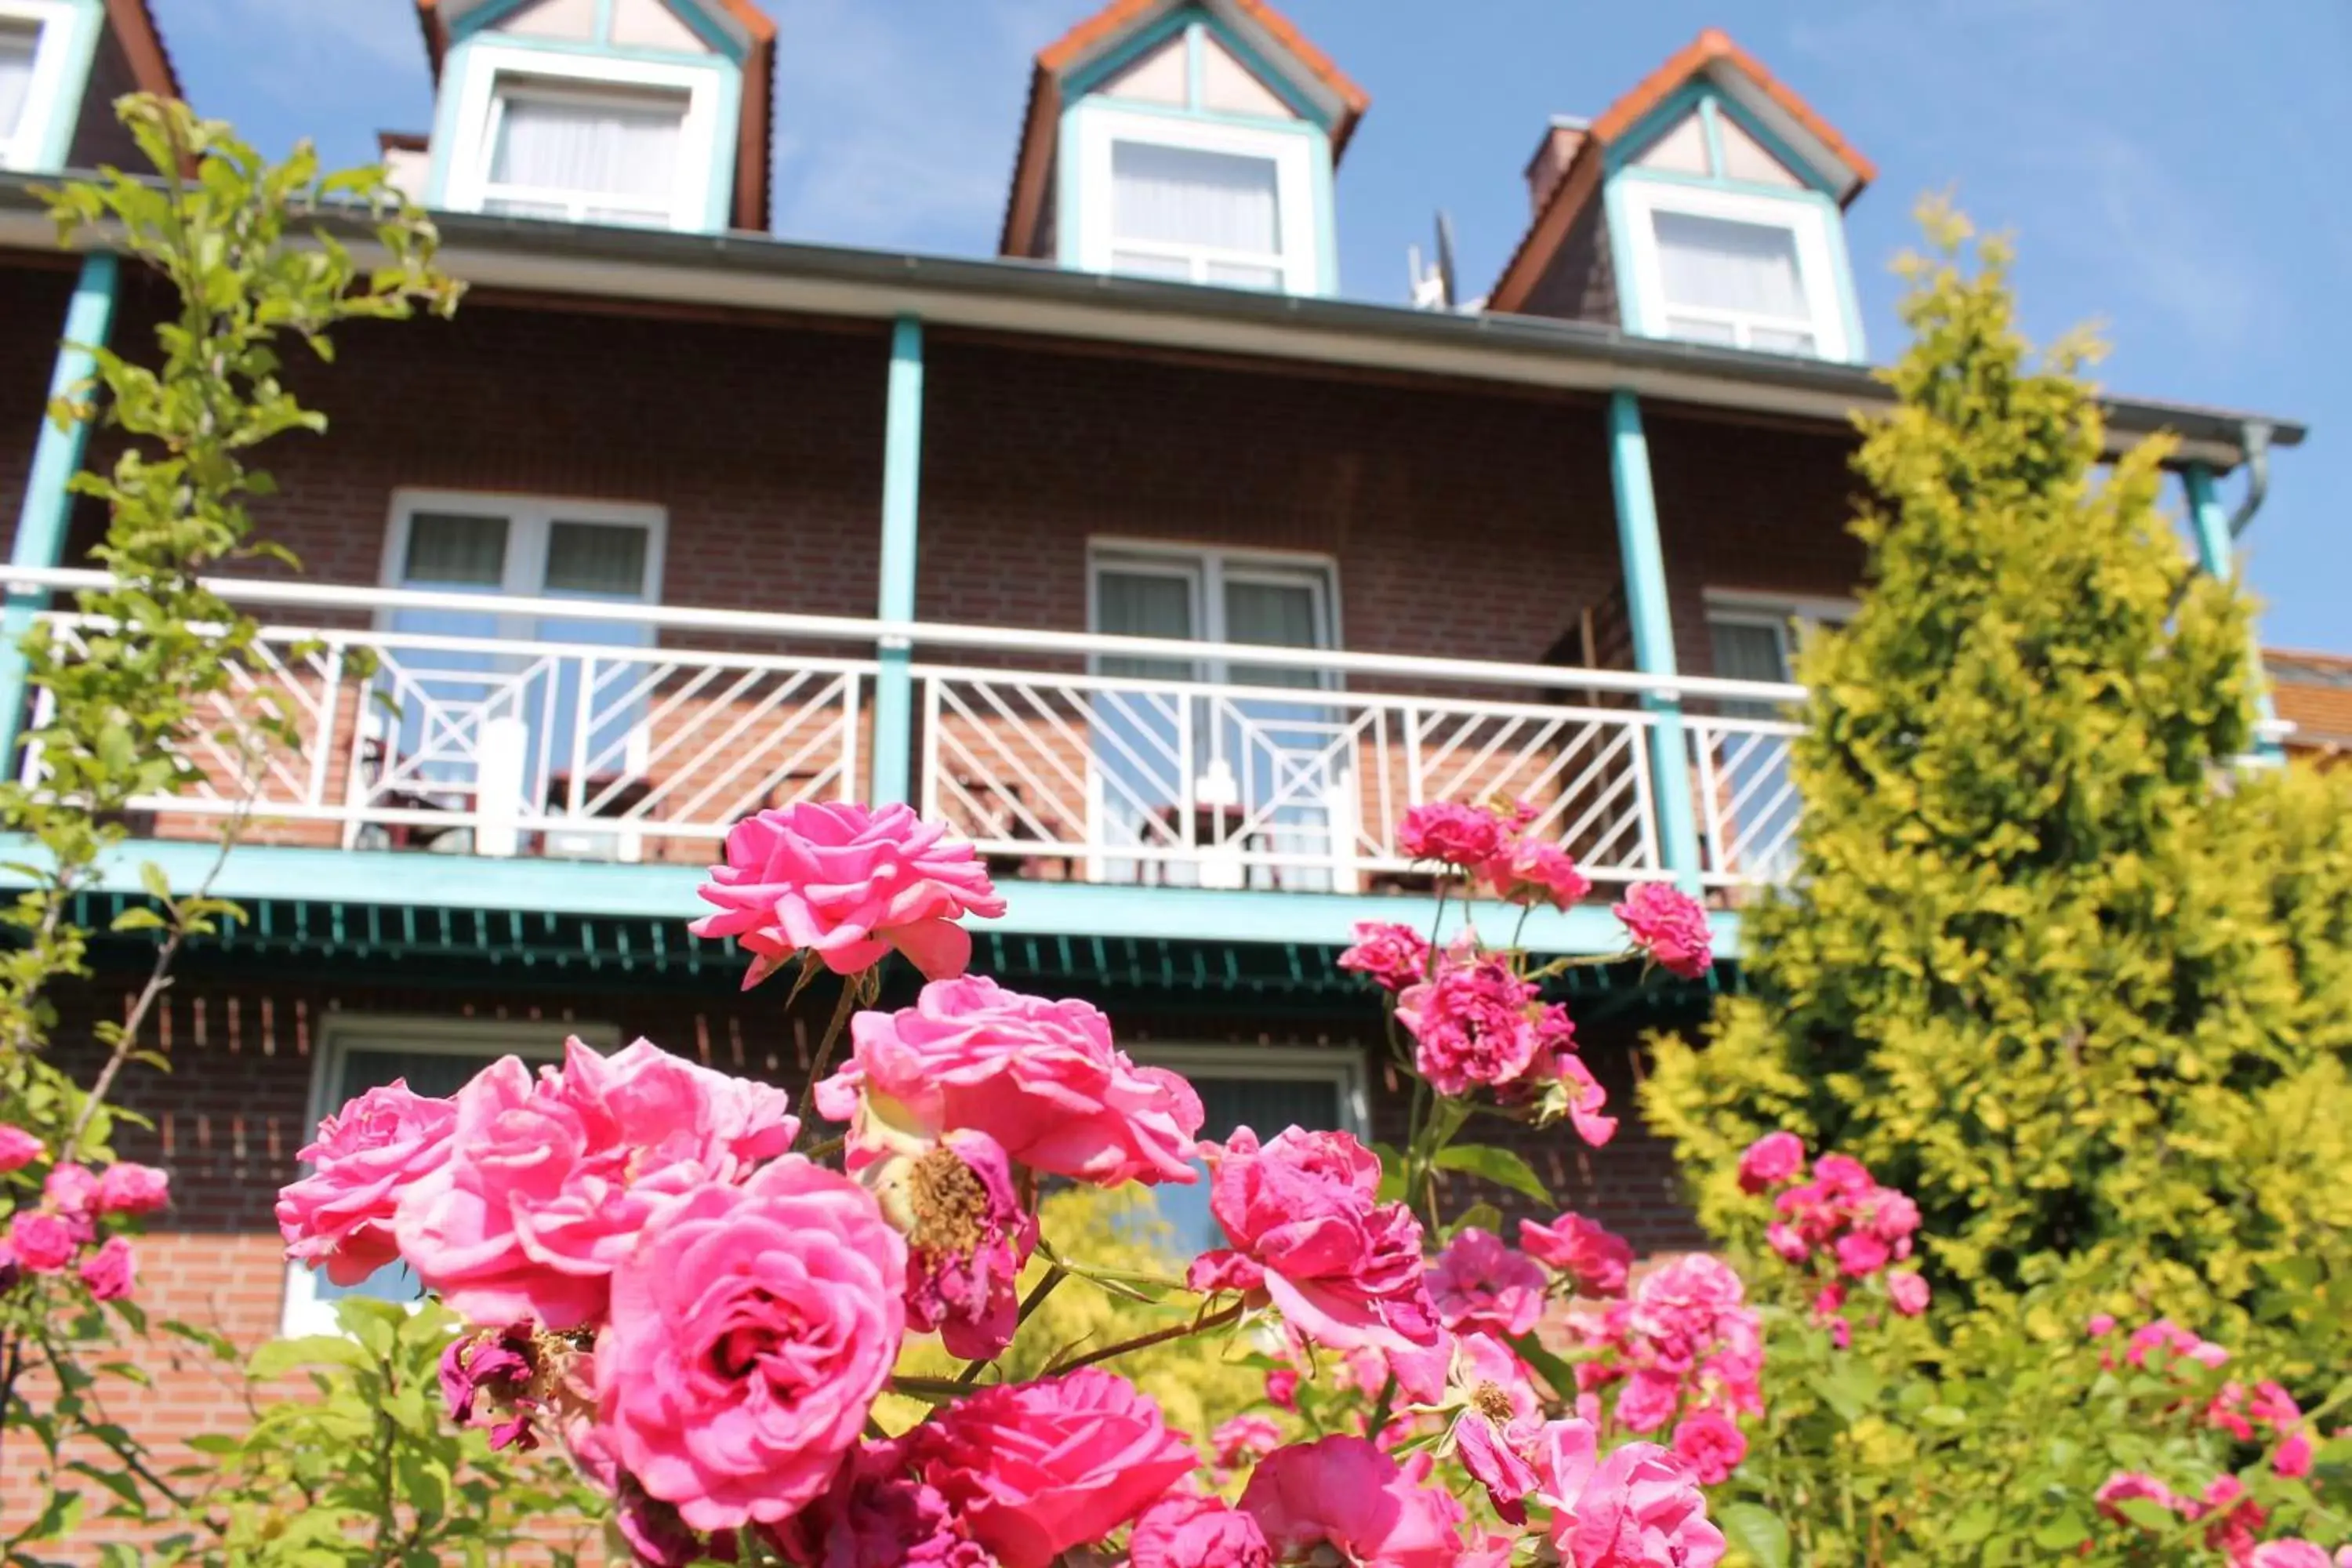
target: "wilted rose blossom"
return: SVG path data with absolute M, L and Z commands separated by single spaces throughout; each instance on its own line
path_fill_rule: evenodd
M 1562 1561 L 1578 1568 L 1711 1568 L 1725 1553 L 1724 1537 L 1706 1517 L 1705 1501 L 1691 1474 L 1671 1451 L 1651 1443 L 1627 1443 L 1601 1458 L 1593 1427 L 1580 1419 L 1548 1423 L 1539 1440 L 1538 1464 L 1543 1492 L 1554 1506 L 1549 1535 Z
M 1494 858 L 1501 846 L 1505 826 L 1492 812 L 1477 807 L 1440 801 L 1409 808 L 1400 823 L 1397 835 L 1399 851 L 1410 861 L 1441 861 L 1465 870 L 1477 870 Z
M 1426 978 L 1430 951 L 1427 940 L 1408 926 L 1392 922 L 1363 921 L 1354 927 L 1355 941 L 1337 960 L 1338 968 L 1360 973 L 1394 993 Z
M 907 1300 L 908 1325 L 920 1331 L 938 1331 L 950 1353 L 966 1360 L 989 1360 L 1003 1352 L 1017 1326 L 1017 1277 L 1038 1239 L 1036 1220 L 1019 1201 L 1004 1152 L 993 1139 L 976 1130 L 958 1130 L 920 1155 L 893 1158 L 867 1167 L 861 1176 L 882 1201 L 885 1214 L 909 1242 Z
M 72 1223 L 57 1215 L 40 1210 L 20 1209 L 11 1216 L 7 1246 L 25 1270 L 37 1274 L 56 1274 L 71 1265 L 83 1238 Z
M 1513 834 L 1482 869 L 1494 894 L 1507 900 L 1528 904 L 1548 903 L 1563 911 L 1578 903 L 1590 892 L 1591 884 L 1562 845 Z
M 1262 1271 L 1263 1286 L 1291 1328 L 1317 1344 L 1343 1351 L 1368 1344 L 1401 1350 L 1434 1344 L 1440 1330 L 1423 1279 L 1422 1231 L 1402 1204 L 1378 1204 L 1379 1161 L 1346 1132 L 1306 1132 L 1294 1126 L 1261 1146 L 1254 1131 L 1241 1127 L 1223 1146 L 1204 1145 L 1213 1171 L 1211 1209 L 1235 1253 Z M 1228 1254 L 1211 1252 L 1194 1262 L 1192 1279 L 1196 1289 Z
M 1198 1179 L 1190 1163 L 1204 1111 L 1188 1082 L 1167 1069 L 1137 1066 L 1113 1044 L 1108 1017 L 1084 1001 L 1050 1001 L 1003 988 L 983 976 L 927 984 L 913 1008 L 857 1013 L 851 1021 L 853 1058 L 815 1090 L 819 1110 L 831 1120 L 850 1121 L 853 1170 L 905 1139 L 934 1140 L 952 1129 L 973 1129 L 992 1136 L 1013 1162 L 1040 1172 L 1113 1188 L 1130 1180 L 1190 1184 Z
M 639 1041 L 607 1059 L 574 1037 L 561 1069 L 546 1068 L 535 1082 L 514 1057 L 494 1063 L 458 1092 L 445 1156 L 407 1184 L 394 1218 L 400 1255 L 453 1310 L 476 1322 L 508 1322 L 530 1318 L 556 1331 L 593 1325 L 603 1316 L 610 1276 L 658 1210 L 706 1183 L 732 1183 L 789 1147 L 798 1130 L 782 1090 L 719 1074 Z
M 120 1162 L 109 1167 L 100 1175 L 94 1195 L 94 1207 L 100 1215 L 146 1215 L 166 1207 L 169 1202 L 169 1174 L 154 1167 L 131 1162 Z
M 1157 1404 L 1115 1374 L 1090 1366 L 1051 1379 L 985 1388 L 944 1409 L 912 1434 L 915 1471 L 938 1491 L 1005 1568 L 1045 1568 L 1064 1552 L 1098 1540 L 1134 1519 L 1195 1468 L 1199 1462 L 1183 1437 L 1168 1430 Z
M 1364 1438 L 1341 1436 L 1278 1449 L 1260 1464 L 1242 1495 L 1241 1509 L 1255 1518 L 1279 1559 L 1313 1561 L 1318 1548 L 1328 1545 L 1344 1563 L 1369 1568 L 1455 1568 L 1463 1548 L 1460 1528 L 1466 1516 L 1461 1504 L 1445 1492 L 1420 1484 L 1391 1457 Z
M 925 822 L 903 804 L 873 808 L 851 803 L 804 802 L 786 808 L 764 810 L 737 824 L 726 840 L 726 863 L 713 867 L 698 894 L 719 910 L 691 923 L 693 933 L 709 938 L 734 937 L 755 959 L 744 984 L 749 989 L 798 951 L 813 952 L 833 973 L 847 975 L 867 970 L 895 947 L 932 981 L 961 975 L 970 963 L 971 936 L 957 921 L 967 914 L 993 918 L 1006 908 L 969 842 L 950 839 L 944 825 Z
M 786 1561 L 799 1568 L 996 1568 L 994 1559 L 973 1539 L 937 1489 L 908 1471 L 907 1439 L 865 1445 L 839 1468 L 826 1491 L 773 1530 L 773 1540 Z
M 1572 1213 L 1563 1213 L 1549 1226 L 1531 1220 L 1521 1220 L 1518 1233 L 1521 1250 L 1540 1264 L 1566 1277 L 1580 1294 L 1598 1298 L 1620 1297 L 1626 1288 L 1633 1255 L 1631 1244 L 1594 1221 Z
M 1149 1508 L 1136 1522 L 1129 1543 L 1129 1568 L 1271 1568 L 1274 1554 L 1255 1519 L 1217 1498 L 1171 1494 Z
M 1930 1288 L 1923 1277 L 1917 1273 L 1905 1272 L 1889 1275 L 1887 1279 L 1888 1296 L 1895 1311 L 1905 1316 L 1916 1317 L 1925 1312 L 1930 1301 Z
M 96 1300 L 106 1301 L 126 1299 L 136 1287 L 136 1262 L 132 1246 L 127 1238 L 120 1236 L 110 1237 L 81 1261 L 78 1272 L 81 1280 Z
M 1684 1417 L 1673 1429 L 1671 1448 L 1701 1486 L 1717 1486 L 1727 1480 L 1747 1455 L 1747 1440 L 1735 1422 L 1717 1412 L 1702 1409 Z
M 597 1341 L 594 1366 L 597 1416 L 620 1467 L 698 1532 L 779 1521 L 827 1487 L 838 1460 L 855 1446 L 871 1403 L 888 1377 L 904 1329 L 905 1247 L 867 1193 L 845 1177 L 793 1155 L 760 1169 L 740 1186 L 703 1184 L 653 1215 L 611 1279 L 611 1319 Z
M 453 1100 L 420 1098 L 399 1080 L 368 1090 L 320 1122 L 317 1140 L 297 1156 L 312 1166 L 312 1173 L 282 1188 L 275 1210 L 289 1259 L 324 1268 L 336 1284 L 352 1285 L 399 1258 L 392 1225 L 401 1196 L 410 1184 L 444 1165 L 457 1111 Z
M 1509 1248 L 1491 1232 L 1474 1226 L 1461 1230 L 1429 1268 L 1428 1284 L 1431 1299 L 1446 1328 L 1465 1333 L 1481 1330 L 1508 1338 L 1528 1332 L 1540 1315 L 1546 1281 L 1541 1269 L 1532 1259 Z
M 1467 1470 L 1486 1489 L 1499 1516 L 1515 1524 L 1525 1521 L 1524 1500 L 1538 1482 L 1529 1459 L 1542 1420 L 1540 1399 L 1514 1350 L 1489 1333 L 1473 1331 L 1456 1341 L 1447 1380 L 1446 1404 L 1458 1411 L 1449 1436 Z
M 1282 1429 L 1270 1416 L 1246 1414 L 1228 1419 L 1216 1427 L 1210 1436 L 1215 1462 L 1222 1468 L 1235 1468 L 1270 1453 L 1282 1443 Z
M 0 1175 L 12 1173 L 45 1157 L 47 1150 L 40 1140 L 20 1127 L 0 1122 Z
M 501 1412 L 506 1417 L 492 1426 L 488 1442 L 494 1450 L 515 1445 L 527 1451 L 539 1446 L 530 1420 L 538 1405 L 530 1390 L 540 1371 L 532 1325 L 526 1321 L 500 1330 L 480 1330 L 461 1335 L 446 1346 L 438 1368 L 438 1381 L 453 1420 L 462 1426 L 472 1422 L 478 1406 L 484 1404 Z
M 1804 1163 L 1803 1142 L 1787 1131 L 1777 1131 L 1759 1137 L 1743 1152 L 1738 1165 L 1738 1183 L 1745 1193 L 1759 1194 L 1795 1176 Z
M 1440 1095 L 1467 1095 L 1480 1086 L 1501 1089 L 1525 1079 L 1537 1057 L 1539 1042 L 1531 1011 L 1538 989 L 1518 976 L 1504 958 L 1491 953 L 1443 963 L 1434 979 L 1410 986 L 1397 999 L 1397 1018 L 1416 1041 L 1415 1067 Z
M 1631 888 L 1624 901 L 1613 906 L 1612 911 L 1625 927 L 1633 943 L 1664 969 L 1687 979 L 1702 978 L 1712 965 L 1712 933 L 1704 910 L 1696 900 L 1665 883 L 1642 883 Z

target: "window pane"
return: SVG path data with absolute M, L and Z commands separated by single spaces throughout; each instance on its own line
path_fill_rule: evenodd
M 1709 626 L 1715 674 L 1727 679 L 1780 682 L 1790 679 L 1780 631 L 1774 626 L 1748 622 L 1712 621 Z
M 1123 238 L 1269 254 L 1281 251 L 1276 163 L 1273 160 L 1145 142 L 1119 142 L 1113 144 L 1114 233 Z
M 458 587 L 499 588 L 503 580 L 509 523 L 505 518 L 449 513 L 418 512 L 412 517 L 403 582 L 404 586 L 441 588 Z
M 1653 215 L 1666 294 L 1671 303 L 1784 318 L 1809 316 L 1792 229 L 1779 226 L 1747 223 L 1660 210 Z
M 491 177 L 495 183 L 543 189 L 639 197 L 663 204 L 673 195 L 685 105 L 674 99 L 614 97 L 605 100 L 509 92 L 503 99 L 498 144 L 492 156 Z
M 548 594 L 635 599 L 644 597 L 648 542 L 646 530 L 640 526 L 555 521 L 551 526 L 544 584 Z
M 1729 322 L 1707 319 L 1669 314 L 1666 323 L 1668 334 L 1685 341 L 1729 346 L 1738 346 L 1738 330 Z
M 1313 1131 L 1342 1129 L 1346 1121 L 1339 1084 L 1332 1079 L 1223 1078 L 1199 1073 L 1186 1073 L 1205 1110 L 1201 1137 L 1223 1142 L 1237 1127 L 1247 1126 L 1264 1142 L 1294 1124 Z M 1206 1162 L 1195 1163 L 1203 1178 L 1190 1187 L 1162 1185 L 1153 1190 L 1160 1218 L 1171 1227 L 1171 1246 L 1185 1259 L 1226 1242 L 1210 1210 Z
M 1232 642 L 1262 644 L 1286 647 L 1308 648 L 1323 646 L 1313 592 L 1306 584 L 1230 581 L 1225 584 L 1226 639 Z M 1230 675 L 1236 683 L 1312 688 L 1321 684 L 1318 671 L 1308 668 L 1234 665 Z
M 1097 628 L 1101 634 L 1191 640 L 1198 636 L 1193 624 L 1193 579 L 1183 576 L 1106 570 L 1097 574 Z M 1188 662 L 1106 656 L 1099 663 L 1105 675 L 1160 679 L 1187 679 L 1194 673 Z
M 11 137 L 17 130 L 30 89 L 39 35 L 39 27 L 16 25 L 0 25 L 0 138 Z
M 1114 251 L 1111 260 L 1111 270 L 1123 275 L 1191 281 L 1192 265 L 1185 258 L 1131 251 Z
M 1816 341 L 1812 333 L 1755 326 L 1749 332 L 1749 346 L 1759 351 L 1805 355 L 1817 355 Z
M 1284 280 L 1283 273 L 1277 268 L 1211 261 L 1207 267 L 1207 282 L 1223 286 L 1276 290 L 1280 289 Z

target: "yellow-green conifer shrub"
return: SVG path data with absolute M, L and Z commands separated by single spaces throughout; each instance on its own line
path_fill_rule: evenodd
M 1795 885 L 1747 920 L 1748 994 L 1726 1001 L 1703 1043 L 1664 1040 L 1643 1103 L 1677 1146 L 1718 1232 L 1737 1231 L 1733 1163 L 1748 1141 L 1774 1127 L 1852 1155 L 1917 1199 L 1940 1313 L 1997 1304 L 2031 1287 L 2265 1342 L 2308 1368 L 2347 1337 L 2328 1289 L 2351 1289 L 2352 799 L 2328 782 L 2237 765 L 2255 742 L 2248 609 L 2234 585 L 2199 574 L 2160 499 L 2169 443 L 2150 440 L 2112 462 L 2080 341 L 2032 361 L 2014 322 L 2006 250 L 1934 203 L 1924 213 L 1937 255 L 1906 261 L 1911 348 L 1886 374 L 1898 404 L 1867 424 L 1855 466 L 1872 498 L 1853 526 L 1871 552 L 1860 615 L 1806 652 L 1801 675 L 1813 694 L 1792 768 L 1806 805 Z

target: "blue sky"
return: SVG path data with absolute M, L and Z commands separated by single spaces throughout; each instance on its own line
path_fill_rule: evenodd
M 2114 346 L 2102 375 L 2118 392 L 2275 414 L 2309 423 L 2313 437 L 2277 460 L 2272 498 L 2245 541 L 2251 583 L 2267 602 L 2264 637 L 2275 645 L 2352 651 L 2352 622 L 2338 606 L 2351 581 L 2352 316 L 2341 292 L 2352 277 L 2351 10 L 2339 0 L 2273 0 L 2237 8 L 2199 0 L 1278 0 L 1286 13 L 1366 87 L 1374 103 L 1342 166 L 1339 187 L 1343 291 L 1372 300 L 1402 298 L 1407 245 L 1426 242 L 1434 208 L 1454 216 L 1467 288 L 1483 292 L 1526 224 L 1521 169 L 1551 112 L 1595 114 L 1707 24 L 1724 26 L 1878 163 L 1881 179 L 1852 209 L 1849 230 L 1873 353 L 1883 359 L 1899 344 L 1888 262 L 1913 237 L 1909 208 L 1921 192 L 1949 187 L 1982 226 L 2013 229 L 2022 251 L 2016 275 L 2028 329 L 2043 340 L 2080 321 L 2100 322 Z M 1099 0 L 764 0 L 780 23 L 776 226 L 793 238 L 971 254 L 992 248 L 1031 55 Z M 431 96 L 411 0 L 152 0 L 194 100 L 274 149 L 310 134 L 338 162 L 373 157 L 376 129 L 424 129 Z

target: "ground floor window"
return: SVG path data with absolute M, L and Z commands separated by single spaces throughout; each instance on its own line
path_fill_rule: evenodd
M 309 1128 L 365 1090 L 400 1080 L 420 1096 L 451 1095 L 493 1060 L 509 1054 L 532 1063 L 560 1061 L 565 1038 L 575 1034 L 601 1050 L 619 1044 L 617 1029 L 597 1025 L 399 1017 L 333 1017 L 321 1029 L 314 1068 Z M 354 1294 L 397 1301 L 418 1300 L 424 1289 L 404 1264 L 390 1265 L 352 1286 L 335 1285 L 320 1271 L 296 1263 L 289 1267 L 282 1330 L 290 1336 L 334 1331 L 334 1301 Z

